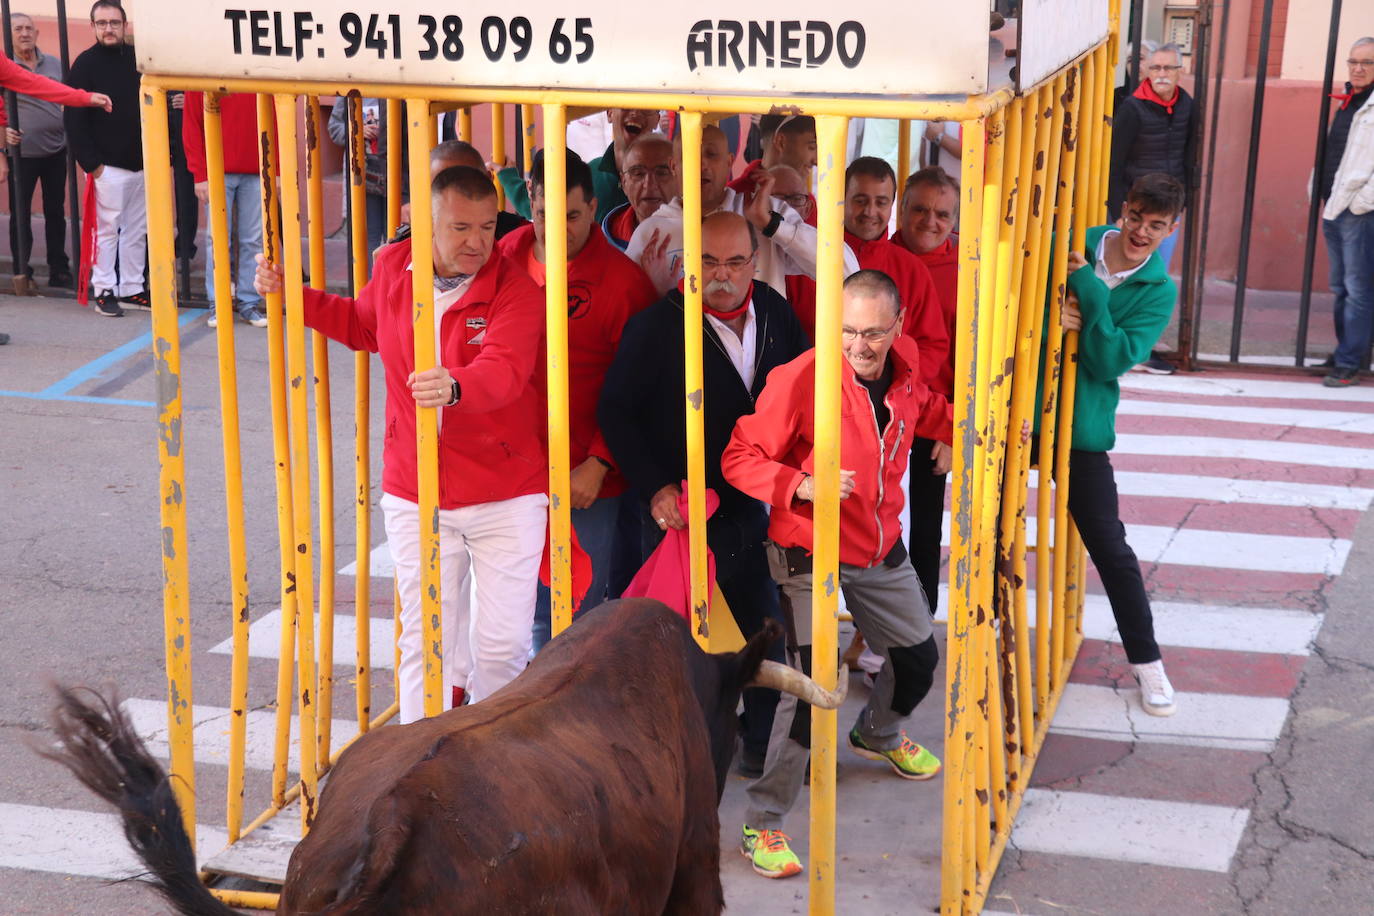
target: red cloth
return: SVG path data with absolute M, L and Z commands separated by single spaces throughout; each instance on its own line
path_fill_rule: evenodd
M 627 204 L 623 209 L 619 209 L 609 220 L 608 229 L 614 238 L 623 240 L 627 243 L 640 222 L 633 207 Z
M 0 87 L 7 89 L 45 101 L 76 107 L 88 107 L 91 103 L 92 94 L 85 90 L 73 88 L 49 78 L 30 71 L 4 55 L 0 55 Z
M 1157 94 L 1150 79 L 1144 79 L 1133 94 L 1136 98 L 1155 103 L 1165 108 L 1167 113 L 1172 115 L 1174 106 L 1180 97 L 1176 87 L 1172 99 L 1166 101 Z
M 95 177 L 87 172 L 85 179 L 85 187 L 83 196 L 82 213 L 81 249 L 79 253 L 79 262 L 77 288 L 77 302 L 83 306 L 88 304 L 89 285 L 95 259 L 97 236 L 97 194 Z
M 958 234 L 953 234 L 941 245 L 928 253 L 915 252 L 898 230 L 891 238 L 894 243 L 909 251 L 925 264 L 931 276 L 946 324 L 949 342 L 949 352 L 935 389 L 952 395 L 957 320 L 958 276 Z
M 762 160 L 758 159 L 748 163 L 740 175 L 728 182 L 726 186 L 742 194 L 750 194 L 754 191 L 758 177 L 757 173 L 763 169 Z
M 548 468 L 542 432 L 547 422 L 543 401 L 532 379 L 535 363 L 543 355 L 544 295 L 517 264 L 494 251 L 460 300 L 444 312 L 437 347 L 438 359 L 462 387 L 460 403 L 444 409 L 439 445 L 440 508 L 449 509 L 548 491 Z M 307 288 L 303 291 L 305 324 L 354 349 L 379 353 L 384 370 L 387 391 L 382 490 L 418 503 L 417 480 L 416 409 L 406 380 L 414 368 L 413 306 L 410 239 L 385 246 L 376 258 L 372 277 L 355 299 Z
M 640 597 L 653 598 L 667 605 L 691 624 L 690 525 L 688 506 L 687 481 L 683 480 L 678 503 L 680 513 L 690 526 L 681 530 L 668 529 L 663 539 L 622 594 L 623 598 Z M 715 581 L 716 566 L 713 553 L 707 548 L 707 594 L 708 608 Z M 719 497 L 712 488 L 705 491 L 705 508 L 708 519 L 719 507 Z
M 657 299 L 654 288 L 639 266 L 612 245 L 598 227 L 594 227 L 583 250 L 568 264 L 570 459 L 572 469 L 593 455 L 614 466 L 614 459 L 601 434 L 595 415 L 605 375 L 618 347 L 624 327 L 629 318 Z M 497 244 L 498 251 L 514 265 L 525 265 L 532 252 L 535 239 L 533 226 L 528 224 L 507 234 Z M 612 471 L 604 478 L 600 497 L 616 496 L 625 490 L 625 482 L 618 472 Z M 537 377 L 542 381 L 546 373 L 542 346 L 538 355 Z M 544 323 L 544 300 L 541 292 L 540 328 Z
M 919 258 L 885 237 L 865 242 L 846 230 L 845 240 L 855 254 L 862 269 L 880 270 L 893 279 L 898 288 L 905 313 L 902 328 L 902 335 L 913 337 L 919 348 L 919 372 L 923 383 L 943 394 L 950 394 L 941 388 L 941 376 L 950 351 L 950 338 L 934 282 L 926 265 Z
M 571 605 L 574 615 L 580 610 L 583 601 L 590 587 L 593 576 L 593 570 L 590 557 L 581 546 L 574 527 L 570 526 L 570 562 L 572 582 L 571 587 Z M 552 541 L 551 526 L 546 526 L 546 540 L 539 574 L 541 583 L 548 587 L 552 587 Z
M 224 170 L 226 174 L 254 174 L 259 172 L 257 108 L 255 95 L 250 93 L 232 93 L 220 97 L 220 109 Z M 197 183 L 208 180 L 205 145 L 203 93 L 196 91 L 187 91 L 184 98 L 182 138 L 188 168 Z
M 1341 103 L 1338 110 L 1345 110 L 1353 99 L 1358 94 L 1347 82 L 1347 88 L 1351 90 L 1345 93 L 1335 92 L 1331 93 L 1329 97 Z
M 953 408 L 944 396 L 927 388 L 918 376 L 918 349 L 910 337 L 898 336 L 889 352 L 894 374 L 885 400 L 892 416 L 880 439 L 868 393 L 845 363 L 842 369 L 840 450 L 844 468 L 855 471 L 855 489 L 840 505 L 840 562 L 868 568 L 882 561 L 901 534 L 901 517 L 904 504 L 901 483 L 915 436 L 952 442 Z M 815 349 L 770 372 L 754 413 L 740 417 L 720 462 L 726 481 L 770 506 L 769 538 L 784 547 L 813 548 L 813 504 L 793 498 L 804 474 L 814 474 L 814 428 Z

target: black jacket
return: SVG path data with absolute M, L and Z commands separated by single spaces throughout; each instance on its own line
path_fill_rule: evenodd
M 1143 175 L 1158 172 L 1168 174 L 1182 183 L 1186 193 L 1191 187 L 1191 171 L 1197 134 L 1194 103 L 1190 95 L 1180 87 L 1171 113 L 1162 105 L 1132 95 L 1125 97 L 1113 115 L 1110 177 L 1108 191 L 1108 215 L 1112 222 L 1118 218 L 1127 193 L 1134 182 Z
M 606 375 L 598 407 L 600 429 L 620 470 L 645 501 L 665 485 L 678 484 L 687 477 L 683 337 L 683 295 L 674 290 L 633 317 L 627 322 L 615 357 Z M 739 416 L 751 413 L 770 371 L 808 350 L 810 344 L 789 303 L 763 282 L 753 281 L 753 299 L 758 332 L 753 387 L 747 390 L 709 323 L 703 317 L 703 357 L 706 484 L 720 495 L 722 514 L 750 507 L 756 502 L 724 481 L 719 462 Z
M 103 164 L 136 172 L 143 170 L 139 90 L 140 80 L 133 47 L 126 44 L 111 48 L 96 44 L 80 54 L 72 64 L 66 81 L 68 85 L 89 91 L 106 93 L 112 99 L 113 109 L 109 114 L 97 107 L 65 108 L 64 121 L 69 146 L 82 169 L 90 173 Z

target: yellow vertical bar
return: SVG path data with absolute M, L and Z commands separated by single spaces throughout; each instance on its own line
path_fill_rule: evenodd
M 219 372 L 220 415 L 225 483 L 226 517 L 230 567 L 232 643 L 230 743 L 226 797 L 226 827 L 231 844 L 239 839 L 243 816 L 249 645 L 248 590 L 236 360 L 229 252 L 220 95 L 206 92 L 203 98 L 206 160 L 209 196 L 209 225 L 214 262 L 225 266 L 216 273 L 214 294 L 217 323 L 216 335 Z
M 813 678 L 828 690 L 836 685 L 835 659 L 838 653 L 840 408 L 843 357 L 840 350 L 843 267 L 843 206 L 848 118 L 836 116 L 819 116 L 816 120 L 818 146 L 817 277 L 817 318 L 815 388 L 815 459 L 814 589 L 812 598 Z M 810 913 L 831 915 L 835 910 L 835 836 L 837 711 L 811 707 L 810 876 Z
M 443 673 L 438 514 L 439 505 L 437 408 L 416 408 L 416 422 L 420 532 L 422 627 L 422 650 L 424 654 L 424 716 L 436 716 L 443 711 L 442 681 Z M 417 192 L 411 197 L 413 322 L 416 372 L 436 367 L 436 332 L 434 316 L 431 195 L 424 193 L 429 176 L 428 125 L 430 118 L 429 103 L 423 98 L 406 99 L 409 145 L 409 168 Z
M 323 775 L 330 759 L 334 680 L 335 546 L 334 464 L 328 346 L 327 338 L 319 331 L 310 331 L 311 357 L 313 371 L 320 540 L 319 565 L 319 627 L 317 703 L 317 769 Z M 320 146 L 324 128 L 318 96 L 308 95 L 305 99 L 307 214 L 310 286 L 325 289 L 326 265 L 324 247 L 323 171 Z
M 300 733 L 301 811 L 303 832 L 310 830 L 316 810 L 318 694 L 312 693 L 317 681 L 315 647 L 313 542 L 311 512 L 308 372 L 303 307 L 301 247 L 301 207 L 298 164 L 297 97 L 292 94 L 278 94 L 274 97 L 280 143 L 282 238 L 284 278 L 287 369 L 289 377 L 294 586 L 298 597 L 297 638 Z M 274 313 L 269 319 L 280 319 Z
M 972 566 L 975 548 L 973 478 L 976 455 L 976 389 L 975 342 L 979 327 L 980 245 L 982 221 L 985 133 L 982 120 L 963 123 L 962 139 L 957 331 L 955 343 L 954 458 L 952 473 L 952 493 L 949 610 L 946 656 L 946 713 L 941 899 L 941 912 L 946 916 L 961 915 L 974 886 L 971 787 L 971 731 L 968 695 L 975 682 L 971 671 L 972 589 Z
M 472 116 L 470 106 L 458 109 L 456 120 L 456 127 L 458 139 L 471 143 L 473 134 Z
M 1090 123 L 1092 131 L 1091 147 L 1092 155 L 1089 171 L 1089 185 L 1085 218 L 1087 225 L 1098 225 L 1102 219 L 1101 210 L 1105 202 L 1104 191 L 1106 184 L 1105 166 L 1109 161 L 1108 150 L 1103 141 L 1108 136 L 1104 119 L 1107 104 L 1103 93 L 1109 81 L 1105 72 L 1107 47 L 1104 42 L 1091 55 L 1094 76 L 1091 88 L 1092 115 Z
M 536 139 L 535 106 L 531 104 L 521 104 L 523 140 L 522 149 L 523 161 L 521 165 L 523 175 L 528 175 L 532 170 L 535 143 Z
M 296 624 L 298 612 L 298 595 L 294 585 L 294 569 L 291 460 L 288 428 L 282 292 L 267 294 L 264 303 L 268 317 L 269 380 L 277 509 L 280 586 L 282 609 L 276 692 L 274 758 L 272 778 L 273 803 L 279 808 L 285 805 L 285 788 L 289 757 Z M 271 96 L 257 95 L 262 205 L 263 249 L 265 258 L 279 266 L 282 262 L 281 230 L 279 219 L 276 120 Z
M 506 106 L 501 103 L 491 103 L 491 160 L 498 163 L 502 162 L 506 157 Z M 497 192 L 499 209 L 506 209 L 506 200 L 504 188 L 500 181 L 493 179 Z
M 556 635 L 570 625 L 572 617 L 571 593 L 570 442 L 568 383 L 568 314 L 566 248 L 566 110 L 561 104 L 547 104 L 543 106 L 546 140 L 544 160 L 545 178 L 546 323 L 550 496 L 551 596 L 552 633 Z
M 404 145 L 402 140 L 404 123 L 404 116 L 401 99 L 387 99 L 385 103 L 387 112 L 386 205 L 386 213 L 384 239 L 394 237 L 400 221 L 404 185 L 402 176 L 405 163 L 401 151 Z
M 371 536 L 370 513 L 370 356 L 365 350 L 354 354 L 355 471 L 354 478 L 355 508 L 355 701 L 359 731 L 366 732 L 370 727 L 371 675 L 370 660 L 370 542 Z M 361 97 L 346 97 L 349 132 L 347 179 L 351 214 L 352 288 L 356 293 L 367 283 L 369 259 L 367 248 L 365 162 Z
M 901 199 L 906 180 L 912 172 L 910 132 L 911 132 L 911 121 L 907 119 L 901 119 L 897 121 L 899 132 L 898 138 L 897 171 L 898 178 L 896 192 L 899 203 Z
M 703 344 L 701 291 L 702 221 L 700 182 L 695 180 L 683 180 L 684 348 L 689 526 L 692 627 L 696 640 L 704 647 L 709 645 L 705 507 L 705 477 L 702 350 Z M 684 110 L 681 114 L 682 175 L 700 176 L 702 113 Z M 545 144 L 552 141 L 552 127 L 545 122 Z
M 162 539 L 163 602 L 168 704 L 168 721 L 172 784 L 189 836 L 195 838 L 195 804 L 192 717 L 191 644 L 185 495 L 185 461 L 182 425 L 181 359 L 173 252 L 173 201 L 169 170 L 151 168 L 146 175 L 147 227 L 150 256 L 148 260 L 153 307 L 152 321 L 153 353 L 158 402 L 159 511 Z M 152 162 L 167 162 L 170 152 L 165 90 L 153 86 L 141 89 L 143 145 Z

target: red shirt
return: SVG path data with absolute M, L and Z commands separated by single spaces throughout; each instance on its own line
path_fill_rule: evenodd
M 601 434 L 595 413 L 606 373 L 614 357 L 627 319 L 657 299 L 654 288 L 640 267 L 611 244 L 599 228 L 594 227 L 584 247 L 568 264 L 568 331 L 570 443 L 570 466 L 575 468 L 592 455 L 614 466 L 612 455 Z M 513 264 L 526 265 L 533 257 L 534 227 L 528 224 L 502 237 L 497 249 Z M 605 476 L 600 494 L 602 498 L 618 495 L 627 487 L 620 473 L 613 471 Z M 536 373 L 542 381 L 545 372 L 542 368 Z M 543 283 L 542 269 L 535 282 Z M 544 313 L 541 305 L 541 328 Z
M 547 419 L 543 402 L 532 380 L 535 363 L 543 354 L 544 296 L 521 268 L 494 251 L 461 298 L 443 313 L 437 347 L 439 361 L 461 385 L 460 402 L 446 408 L 439 438 L 440 508 L 449 509 L 548 491 L 548 471 L 542 431 Z M 304 323 L 351 348 L 379 353 L 384 370 L 387 390 L 383 491 L 417 502 L 416 408 L 406 380 L 414 368 L 413 304 L 410 239 L 385 246 L 375 260 L 372 278 L 355 299 L 305 288 Z
M 951 402 L 927 388 L 917 375 L 918 351 L 911 337 L 898 336 L 889 352 L 894 374 L 884 402 L 892 415 L 885 429 L 879 432 L 868 390 L 861 386 L 846 363 L 842 368 L 840 449 L 844 468 L 855 471 L 855 490 L 840 504 L 840 562 L 868 568 L 882 561 L 900 536 L 904 500 L 901 483 L 915 436 L 951 443 L 953 420 Z M 813 548 L 814 503 L 794 499 L 803 474 L 814 474 L 815 349 L 772 371 L 752 413 L 739 418 L 720 462 L 725 479 L 743 492 L 771 505 L 768 537 L 784 547 Z
M 250 93 L 232 93 L 220 97 L 220 108 L 224 170 L 226 174 L 255 174 L 259 172 L 258 135 L 256 96 Z M 205 146 L 203 92 L 187 91 L 184 98 L 182 137 L 188 168 L 197 183 L 209 180 Z
M 924 384 L 943 394 L 950 394 L 941 385 L 942 368 L 949 358 L 950 338 L 934 283 L 925 264 L 910 252 L 885 237 L 865 242 L 846 230 L 845 240 L 857 257 L 861 268 L 879 270 L 891 277 L 897 285 L 905 312 L 902 333 L 913 338 L 919 349 L 919 374 Z
M 914 251 L 906 242 L 899 229 L 890 239 L 896 244 L 910 251 L 925 264 L 932 278 L 944 317 L 950 342 L 948 358 L 942 370 L 942 376 L 935 388 L 952 395 L 957 318 L 958 280 L 958 236 L 953 234 L 942 244 L 930 252 L 922 253 Z

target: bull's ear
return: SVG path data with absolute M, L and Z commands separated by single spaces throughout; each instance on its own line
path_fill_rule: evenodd
M 742 686 L 754 679 L 773 642 L 782 637 L 783 631 L 782 625 L 772 619 L 767 619 L 763 628 L 748 641 L 734 656 L 737 683 Z

